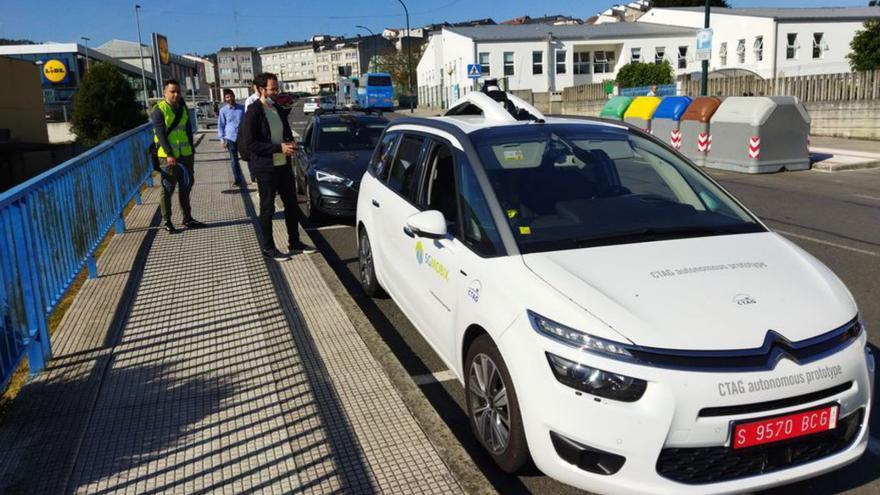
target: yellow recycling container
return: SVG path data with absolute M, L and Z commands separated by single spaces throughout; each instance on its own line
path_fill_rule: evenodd
M 637 126 L 647 132 L 651 132 L 651 120 L 656 109 L 661 102 L 661 98 L 654 96 L 641 96 L 635 98 L 629 106 L 624 115 L 624 121 Z

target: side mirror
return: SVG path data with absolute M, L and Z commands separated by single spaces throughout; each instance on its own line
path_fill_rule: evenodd
M 408 217 L 404 231 L 408 236 L 413 237 L 417 236 L 432 239 L 437 239 L 444 238 L 447 233 L 447 224 L 444 216 L 440 211 L 434 210 L 427 210 Z

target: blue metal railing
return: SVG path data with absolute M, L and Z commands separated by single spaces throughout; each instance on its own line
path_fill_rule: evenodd
M 640 87 L 620 88 L 620 95 L 633 97 L 638 96 L 646 96 L 650 89 L 650 86 L 644 86 Z M 677 92 L 676 84 L 669 84 L 667 85 L 658 85 L 657 87 L 656 96 L 676 96 Z
M 98 277 L 94 254 L 100 242 L 114 225 L 118 233 L 124 231 L 123 208 L 133 198 L 140 202 L 140 188 L 146 182 L 151 184 L 151 164 L 145 152 L 153 135 L 151 125 L 144 124 L 109 140 L 0 195 L 0 391 L 4 388 L 23 357 L 27 354 L 31 375 L 39 373 L 51 355 L 47 318 L 83 267 L 87 265 L 90 278 Z

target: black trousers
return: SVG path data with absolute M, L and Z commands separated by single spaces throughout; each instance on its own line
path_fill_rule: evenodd
M 275 211 L 275 198 L 276 194 L 281 198 L 284 208 L 285 223 L 287 228 L 289 245 L 295 245 L 300 243 L 298 228 L 299 213 L 294 185 L 294 176 L 290 165 L 276 167 L 271 173 L 261 173 L 257 175 L 257 181 L 260 203 L 259 219 L 262 232 L 262 248 L 267 251 L 275 247 L 272 225 L 272 221 Z

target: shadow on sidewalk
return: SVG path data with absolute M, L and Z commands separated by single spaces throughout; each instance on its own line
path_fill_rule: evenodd
M 267 346 L 275 352 L 277 357 L 289 355 L 291 360 L 300 362 L 317 411 L 320 427 L 323 431 L 335 470 L 314 480 L 302 479 L 303 490 L 320 483 L 325 479 L 335 475 L 340 483 L 338 493 L 377 493 L 378 488 L 371 478 L 371 473 L 356 434 L 349 420 L 312 336 L 305 323 L 305 319 L 278 263 L 262 258 L 271 278 L 272 289 L 282 308 L 287 328 L 285 332 L 267 333 Z M 272 367 L 279 388 L 286 389 L 291 373 L 284 365 L 284 359 L 278 359 L 279 364 Z M 262 237 L 257 214 L 250 195 L 244 193 L 242 197 L 247 215 L 254 219 L 253 226 L 258 238 Z M 286 412 L 295 405 L 281 394 L 283 403 L 279 405 Z

